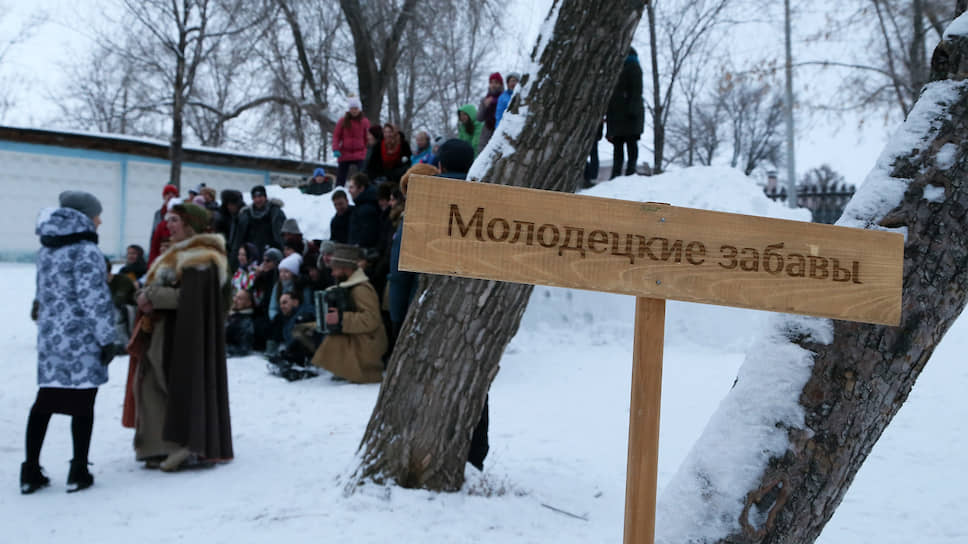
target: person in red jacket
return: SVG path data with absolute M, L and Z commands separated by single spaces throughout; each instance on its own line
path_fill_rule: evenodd
M 363 171 L 367 150 L 366 134 L 370 127 L 370 122 L 362 113 L 360 99 L 352 96 L 349 100 L 349 110 L 336 124 L 333 134 L 332 150 L 339 164 L 337 179 L 337 186 L 344 186 L 351 166 L 356 166 L 356 171 Z

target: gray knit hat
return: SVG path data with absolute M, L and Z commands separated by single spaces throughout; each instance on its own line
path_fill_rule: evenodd
M 512 78 L 516 79 L 520 84 L 521 78 L 520 73 L 516 72 L 510 72 L 505 74 L 505 81 Z
M 297 220 L 293 218 L 287 218 L 284 222 L 281 228 L 281 233 L 286 234 L 302 234 L 299 228 Z
M 271 247 L 265 251 L 263 256 L 263 260 L 269 260 L 274 262 L 278 264 L 283 258 L 282 252 L 275 248 Z
M 102 213 L 102 206 L 99 200 L 93 194 L 82 191 L 69 191 L 62 192 L 59 196 L 59 205 L 64 208 L 70 208 L 79 211 L 92 219 L 98 216 Z

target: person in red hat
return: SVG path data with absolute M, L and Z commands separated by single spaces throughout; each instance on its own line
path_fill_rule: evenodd
M 179 189 L 174 185 L 168 184 L 164 186 L 162 194 L 163 198 L 163 204 L 160 209 L 155 212 L 150 238 L 148 266 L 151 265 L 161 252 L 160 248 L 162 240 L 171 237 L 164 219 L 168 211 L 169 202 L 174 198 L 179 198 Z
M 495 72 L 490 75 L 488 85 L 488 93 L 480 102 L 477 112 L 477 120 L 483 122 L 484 124 L 475 154 L 479 154 L 482 149 L 486 146 L 492 135 L 496 126 L 497 103 L 501 95 L 504 91 L 504 82 L 500 73 Z

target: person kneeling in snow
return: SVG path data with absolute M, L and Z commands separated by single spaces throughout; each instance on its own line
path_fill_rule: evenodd
M 291 381 L 316 375 L 314 369 L 307 368 L 308 360 L 315 348 L 314 342 L 309 348 L 301 339 L 296 337 L 294 330 L 304 323 L 311 329 L 315 319 L 313 308 L 302 300 L 303 294 L 301 290 L 297 289 L 283 293 L 280 298 L 280 312 L 273 321 L 272 330 L 272 340 L 282 347 L 278 354 L 269 356 L 269 370 L 271 374 L 283 377 Z
M 382 381 L 383 362 L 382 357 L 387 348 L 387 338 L 381 315 L 381 310 L 378 295 L 363 270 L 359 268 L 360 256 L 359 248 L 348 246 L 338 246 L 329 261 L 333 277 L 341 283 L 329 289 L 344 289 L 348 291 L 351 310 L 339 310 L 331 307 L 325 318 L 326 324 L 332 331 L 325 338 L 312 358 L 312 364 L 329 370 L 335 377 L 358 383 L 376 383 Z

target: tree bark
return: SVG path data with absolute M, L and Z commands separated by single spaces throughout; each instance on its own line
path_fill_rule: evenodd
M 481 416 L 490 384 L 498 371 L 500 358 L 517 329 L 531 291 L 531 286 L 439 276 L 424 276 L 421 291 L 412 303 L 384 379 L 379 397 L 361 444 L 361 464 L 347 486 L 348 493 L 365 480 L 436 490 L 456 491 L 462 486 L 472 433 Z M 521 91 L 511 102 L 507 115 L 525 114 L 524 128 L 511 143 L 515 151 L 495 158 L 482 178 L 489 182 L 573 193 L 580 184 L 589 141 L 593 139 L 639 19 L 645 2 L 625 0 L 556 0 L 549 16 L 554 22 L 553 34 L 541 36 L 532 56 L 539 71 L 522 76 Z
M 955 96 L 934 119 L 918 119 L 934 123 L 919 147 L 894 159 L 890 176 L 909 182 L 904 197 L 895 209 L 875 221 L 888 228 L 907 227 L 904 261 L 902 322 L 897 328 L 839 321 L 833 321 L 833 341 L 828 345 L 801 338 L 794 343 L 814 354 L 812 372 L 798 400 L 806 416 L 802 428 L 785 427 L 790 445 L 784 455 L 770 459 L 759 481 L 747 494 L 745 508 L 737 521 L 741 529 L 715 541 L 725 544 L 813 542 L 833 514 L 870 451 L 901 406 L 938 343 L 965 306 L 968 287 L 968 189 L 962 181 L 968 178 L 968 82 L 947 81 L 931 84 L 948 86 Z M 939 148 L 950 143 L 957 147 L 957 160 L 946 170 L 935 162 Z M 927 187 L 944 187 L 945 200 L 936 203 L 923 198 Z M 960 54 L 968 58 L 966 42 L 962 40 Z M 921 99 L 938 103 L 938 93 Z

